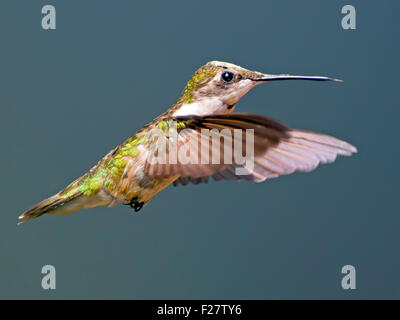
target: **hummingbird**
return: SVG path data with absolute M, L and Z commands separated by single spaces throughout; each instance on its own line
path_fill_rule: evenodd
M 85 174 L 72 182 L 56 194 L 37 204 L 19 216 L 19 224 L 46 214 L 64 215 L 83 209 L 104 206 L 113 206 L 119 203 L 129 205 L 134 211 L 138 211 L 158 193 L 171 184 L 175 186 L 181 185 L 207 183 L 211 178 L 216 181 L 225 180 L 245 180 L 258 182 L 299 171 L 311 171 L 320 164 L 333 162 L 338 155 L 349 156 L 358 151 L 351 144 L 328 135 L 301 130 L 293 129 L 273 119 L 260 115 L 233 112 L 239 100 L 254 87 L 274 81 L 288 80 L 341 81 L 333 78 L 321 76 L 302 76 L 285 74 L 273 75 L 249 70 L 228 62 L 211 61 L 199 68 L 189 80 L 178 100 L 165 112 L 149 123 L 107 154 Z M 149 133 L 153 129 L 157 128 L 167 132 L 173 126 L 179 131 L 184 129 L 191 136 L 198 140 L 202 129 L 223 129 L 228 132 L 238 129 L 252 129 L 254 133 L 254 163 L 247 174 L 237 174 L 236 169 L 245 164 L 232 162 L 224 163 L 151 163 L 147 159 L 155 142 Z M 178 136 L 177 148 L 183 148 L 185 138 Z M 204 151 L 203 147 L 198 153 L 210 152 L 213 147 L 207 143 Z

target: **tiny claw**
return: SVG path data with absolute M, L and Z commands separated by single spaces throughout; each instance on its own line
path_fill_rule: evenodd
M 140 211 L 144 204 L 144 202 L 136 202 L 133 207 L 134 211 L 136 212 Z
M 133 197 L 130 201 L 130 202 L 125 205 L 129 205 L 132 209 L 133 208 L 135 212 L 141 211 L 139 210 L 143 207 L 144 203 L 145 202 L 140 202 L 137 197 Z

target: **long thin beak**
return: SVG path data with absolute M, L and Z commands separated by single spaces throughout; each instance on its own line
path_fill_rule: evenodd
M 284 74 L 280 75 L 268 75 L 266 74 L 259 78 L 250 78 L 250 80 L 260 82 L 264 82 L 280 80 L 303 80 L 322 81 L 334 81 L 343 82 L 343 80 L 332 78 L 320 76 L 301 76 Z

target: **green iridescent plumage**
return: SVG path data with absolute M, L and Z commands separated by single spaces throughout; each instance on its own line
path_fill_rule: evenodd
M 99 191 L 103 186 L 110 190 L 114 189 L 124 173 L 126 166 L 130 158 L 139 156 L 138 145 L 146 142 L 147 138 L 143 135 L 139 136 L 135 135 L 128 139 L 114 150 L 109 157 L 102 159 L 95 167 L 82 177 L 74 181 L 63 190 L 59 195 L 63 198 L 67 198 L 76 193 L 76 192 L 80 192 L 85 195 L 89 196 Z
M 216 72 L 216 68 L 203 68 L 205 67 L 198 69 L 188 82 L 185 88 L 181 97 L 178 101 L 178 102 L 189 103 L 193 102 L 194 94 L 194 93 L 201 85 L 205 83 L 211 78 L 215 76 Z
M 128 139 L 122 144 L 113 151 L 109 159 L 104 159 L 104 163 L 101 164 L 99 170 L 106 172 L 106 178 L 104 182 L 104 186 L 109 190 L 111 190 L 115 188 L 122 176 L 124 172 L 129 159 L 137 157 L 139 154 L 138 146 L 146 142 L 147 138 L 143 135 L 134 135 Z

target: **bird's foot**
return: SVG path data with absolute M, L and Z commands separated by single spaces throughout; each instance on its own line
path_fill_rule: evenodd
M 127 205 L 128 205 L 132 208 L 133 208 L 135 212 L 137 212 L 143 207 L 144 203 L 145 202 L 140 202 L 137 197 L 133 197 Z

